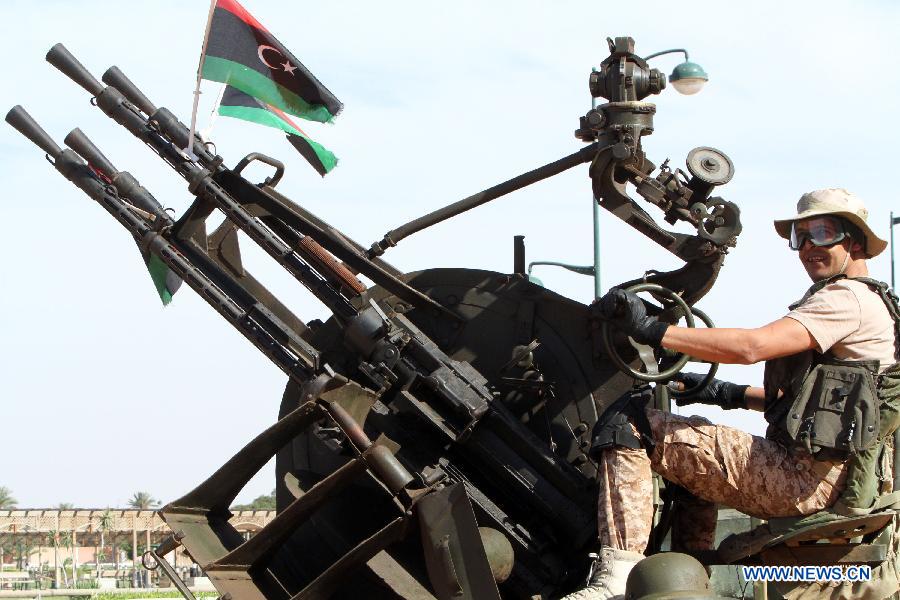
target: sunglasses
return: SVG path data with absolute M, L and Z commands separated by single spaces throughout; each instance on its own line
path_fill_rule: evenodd
M 792 223 L 789 246 L 792 250 L 799 251 L 807 239 L 815 246 L 820 247 L 831 246 L 840 242 L 848 236 L 843 223 L 839 218 L 827 217 L 816 217 Z

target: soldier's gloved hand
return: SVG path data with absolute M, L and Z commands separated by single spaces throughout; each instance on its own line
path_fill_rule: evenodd
M 745 393 L 749 385 L 740 385 L 714 378 L 705 388 L 687 397 L 674 398 L 675 402 L 680 406 L 698 403 L 702 404 L 715 405 L 727 410 L 734 409 L 747 409 Z M 702 382 L 706 375 L 682 372 L 677 374 L 672 380 L 683 385 L 683 389 L 689 389 L 694 388 Z
M 639 343 L 659 347 L 662 339 L 669 324 L 658 321 L 656 317 L 651 317 L 647 315 L 644 303 L 636 294 L 619 288 L 613 288 L 598 301 L 597 306 L 601 317 L 606 320 Z

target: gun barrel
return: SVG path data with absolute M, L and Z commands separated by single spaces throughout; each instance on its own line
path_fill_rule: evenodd
M 127 100 L 136 106 L 143 112 L 149 116 L 154 114 L 157 108 L 127 76 L 116 66 L 111 66 L 101 77 L 102 81 L 108 85 L 116 88 L 124 95 Z
M 111 66 L 102 76 L 102 80 L 108 85 L 119 91 L 123 97 L 153 120 L 161 133 L 169 138 L 180 148 L 187 146 L 190 132 L 187 126 L 180 122 L 176 115 L 165 107 L 157 108 L 132 81 L 116 66 Z M 195 133 L 193 144 L 194 151 L 204 163 L 210 162 L 213 158 Z
M 109 178 L 116 187 L 121 196 L 136 206 L 158 218 L 164 218 L 167 222 L 171 220 L 165 212 L 163 207 L 150 192 L 143 188 L 140 184 L 130 173 L 118 170 L 96 146 L 80 129 L 76 128 L 69 133 L 64 140 L 65 144 L 86 160 L 91 166 Z
M 46 56 L 46 60 L 71 79 L 94 96 L 100 95 L 105 86 L 93 76 L 68 50 L 62 43 L 56 43 L 48 52 Z
M 16 105 L 6 115 L 5 120 L 13 127 L 39 147 L 54 160 L 58 158 L 62 150 L 49 135 L 31 116 L 21 105 Z
M 126 228 L 145 253 L 155 254 L 176 274 L 201 296 L 205 301 L 246 337 L 277 366 L 298 383 L 308 380 L 318 365 L 318 354 L 307 345 L 281 343 L 289 335 L 280 330 L 280 325 L 256 306 L 255 300 L 244 292 L 236 299 L 220 286 L 221 277 L 207 271 L 211 263 L 198 263 L 198 257 L 190 247 L 180 247 L 153 228 L 126 203 L 117 191 L 112 189 L 72 150 L 59 148 L 23 108 L 16 106 L 7 116 L 7 121 L 48 153 L 54 155 L 55 169 L 98 203 L 113 217 Z M 131 176 L 125 172 L 120 172 L 116 177 Z
M 74 128 L 64 139 L 64 143 L 82 157 L 93 167 L 108 177 L 111 178 L 115 177 L 119 172 L 103 154 L 79 128 Z

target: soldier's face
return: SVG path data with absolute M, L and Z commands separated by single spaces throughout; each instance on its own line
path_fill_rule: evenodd
M 800 240 L 799 255 L 801 261 L 810 278 L 814 281 L 819 281 L 840 273 L 842 269 L 846 267 L 852 239 L 843 235 L 839 236 L 839 240 L 829 245 L 814 245 L 811 239 L 812 235 L 806 235 L 808 226 L 815 228 L 823 227 L 819 219 L 809 219 L 795 224 L 795 228 L 799 234 L 798 239 Z M 818 239 L 824 239 L 823 235 Z

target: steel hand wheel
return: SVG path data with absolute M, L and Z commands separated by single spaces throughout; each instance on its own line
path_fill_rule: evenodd
M 685 354 L 680 354 L 672 365 L 656 373 L 642 372 L 632 367 L 623 360 L 613 341 L 614 329 L 608 322 L 602 322 L 602 339 L 608 356 L 619 370 L 639 380 L 650 382 L 658 382 L 671 380 L 692 358 Z M 625 290 L 633 293 L 650 292 L 664 297 L 670 300 L 683 311 L 687 327 L 695 327 L 695 315 L 708 327 L 714 326 L 711 320 L 703 311 L 691 307 L 675 292 L 658 284 L 642 283 L 630 287 Z M 701 383 L 683 391 L 671 391 L 672 398 L 680 398 L 695 394 L 702 390 L 713 379 L 718 367 L 718 363 L 709 363 L 711 367 Z M 639 344 L 629 337 L 629 341 L 643 358 L 654 351 L 648 346 Z

